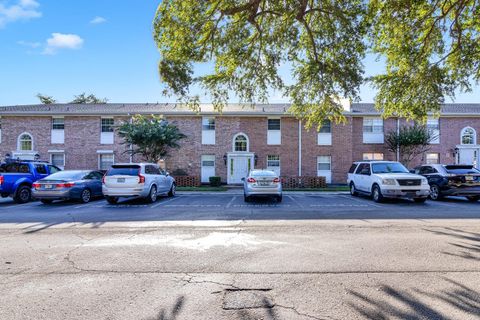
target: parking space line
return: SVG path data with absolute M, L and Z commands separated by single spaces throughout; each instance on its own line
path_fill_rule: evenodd
M 227 209 L 231 207 L 232 204 L 237 197 L 238 196 L 234 196 L 227 205 L 226 207 Z
M 98 203 L 92 202 L 90 203 L 89 203 L 81 205 L 74 207 L 74 209 L 79 209 L 92 206 L 97 205 L 98 205 Z
M 176 200 L 180 198 L 181 197 L 177 196 L 173 198 L 166 201 L 160 202 L 149 207 L 151 208 L 155 208 L 166 203 L 168 203 L 172 201 Z
M 305 207 L 301 204 L 295 199 L 290 195 L 287 195 L 287 197 L 288 197 L 298 206 L 303 209 Z
M 341 197 L 348 200 L 352 200 L 358 203 L 367 204 L 367 206 L 371 206 L 379 208 L 382 208 L 382 206 L 371 202 L 366 203 L 368 200 L 365 199 L 365 201 L 357 199 L 356 198 L 352 196 L 340 195 L 340 197 Z

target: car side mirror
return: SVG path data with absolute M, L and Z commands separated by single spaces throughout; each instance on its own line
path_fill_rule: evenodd
M 410 169 L 409 171 L 410 173 L 415 174 L 415 169 Z

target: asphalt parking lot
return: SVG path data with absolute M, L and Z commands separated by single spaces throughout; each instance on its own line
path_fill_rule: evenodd
M 56 202 L 50 205 L 45 205 L 39 202 L 33 202 L 25 204 L 16 204 L 10 199 L 0 199 L 0 223 L 45 223 L 54 224 L 74 222 L 87 223 L 97 223 L 117 221 L 180 221 L 203 220 L 274 220 L 329 219 L 429 219 L 480 218 L 480 203 L 471 203 L 461 198 L 452 198 L 441 201 L 428 201 L 423 204 L 418 204 L 408 200 L 391 200 L 385 203 L 378 204 L 365 197 L 353 197 L 345 193 L 314 193 L 293 192 L 285 194 L 281 203 L 268 199 L 257 199 L 253 202 L 249 203 L 244 202 L 242 193 L 181 193 L 173 198 L 163 197 L 153 204 L 148 204 L 136 199 L 126 199 L 121 201 L 116 205 L 111 205 L 102 199 L 86 204 L 71 202 Z

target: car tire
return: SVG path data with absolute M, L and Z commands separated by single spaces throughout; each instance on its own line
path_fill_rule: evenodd
M 105 198 L 108 203 L 114 205 L 112 204 L 117 204 L 119 199 L 118 197 L 105 196 Z
M 353 182 L 351 182 L 350 185 L 350 192 L 351 196 L 358 196 L 358 192 L 356 190 L 355 186 Z
M 157 187 L 154 185 L 153 185 L 150 190 L 148 197 L 147 196 L 146 200 L 148 203 L 153 203 L 157 201 Z
M 86 203 L 90 202 L 92 195 L 91 196 L 91 191 L 88 189 L 83 189 L 80 195 L 80 202 L 82 203 Z
M 169 192 L 168 191 L 168 196 L 170 197 L 174 197 L 176 193 L 176 186 L 177 185 L 173 184 L 172 185 Z
M 46 205 L 50 204 L 54 201 L 50 199 L 42 199 L 40 200 L 41 202 L 42 203 Z
M 246 202 L 250 202 L 251 200 L 251 198 L 245 194 L 244 195 L 244 201 Z
M 279 203 L 281 203 L 283 198 L 282 195 L 280 195 L 276 197 L 276 201 Z
M 384 198 L 381 192 L 381 190 L 379 186 L 375 184 L 372 188 L 372 195 L 371 193 L 372 198 L 375 202 L 379 203 L 383 202 Z
M 26 203 L 30 201 L 32 197 L 31 195 L 31 191 L 30 187 L 26 185 L 23 185 L 18 188 L 16 193 L 14 197 L 14 201 L 19 204 L 21 204 Z
M 413 199 L 415 203 L 425 203 L 427 199 L 428 198 L 415 198 Z
M 436 201 L 441 200 L 442 198 L 442 197 L 439 186 L 435 184 L 432 184 L 430 187 L 430 194 L 429 196 L 431 200 Z
M 479 200 L 480 200 L 480 196 L 467 196 L 466 199 L 467 197 L 468 201 L 475 202 Z

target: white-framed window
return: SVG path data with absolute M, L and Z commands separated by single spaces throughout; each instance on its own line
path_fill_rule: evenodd
M 63 144 L 64 142 L 64 118 L 62 117 L 53 117 L 52 120 L 51 139 L 51 143 L 54 144 Z
M 437 118 L 429 118 L 431 119 L 427 119 L 427 129 L 430 134 L 431 138 L 430 144 L 439 144 L 440 142 L 440 132 L 439 119 Z
M 331 169 L 331 157 L 332 156 L 328 155 L 317 156 L 317 176 L 324 176 L 326 180 L 327 183 L 331 183 L 332 170 Z
M 65 166 L 65 154 L 63 153 L 51 153 L 50 156 L 50 162 L 51 164 L 60 168 L 63 170 Z
M 382 153 L 377 153 L 374 152 L 370 153 L 363 153 L 362 158 L 362 160 L 384 160 L 384 154 Z
M 279 118 L 268 118 L 267 121 L 267 144 L 270 145 L 277 145 L 281 144 L 281 119 Z
M 110 117 L 108 118 L 101 118 L 101 132 L 100 143 L 103 144 L 113 144 L 114 142 L 114 119 Z
M 215 144 L 215 129 L 216 125 L 214 117 L 202 117 L 202 144 Z
M 100 153 L 99 156 L 99 170 L 108 170 L 114 163 L 114 154 L 112 153 Z
M 19 135 L 17 143 L 17 149 L 21 151 L 33 151 L 33 137 L 28 133 L 23 133 Z
M 363 117 L 363 143 L 384 143 L 384 126 L 383 119 L 379 117 Z
M 280 175 L 280 156 L 278 155 L 267 155 L 267 170 L 269 170 L 273 171 L 277 173 L 277 175 Z
M 463 128 L 461 132 L 461 144 L 464 145 L 475 145 L 476 143 L 476 132 L 473 128 L 469 127 L 465 127 L 467 128 Z
M 332 145 L 332 138 L 331 121 L 327 119 L 323 121 L 319 131 L 317 135 L 317 144 L 320 145 Z
M 426 164 L 438 164 L 439 162 L 439 153 L 427 153 L 426 156 Z
M 235 136 L 233 140 L 233 151 L 236 152 L 248 152 L 249 150 L 249 142 L 248 138 L 245 134 L 241 133 L 240 133 L 236 135 Z

